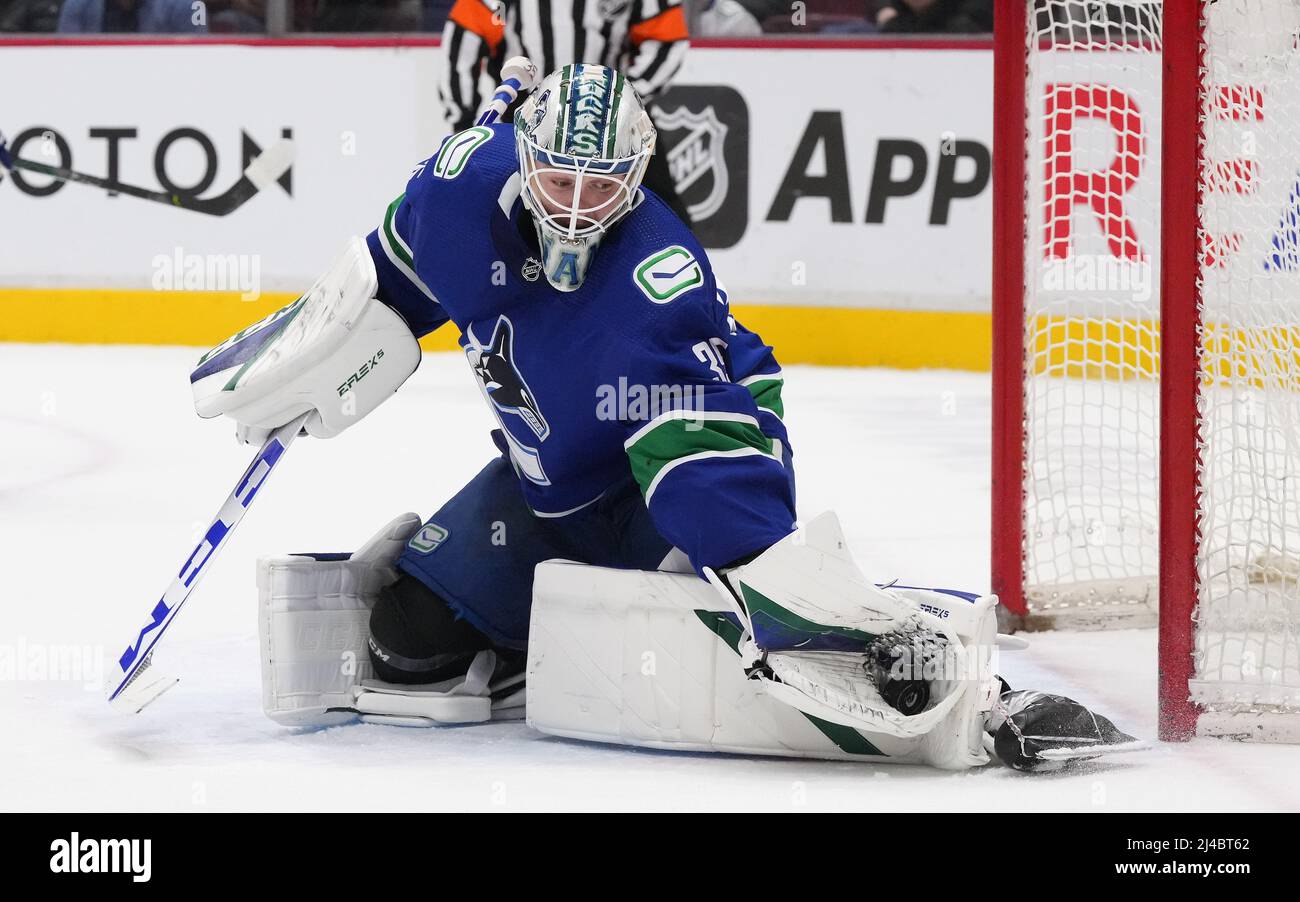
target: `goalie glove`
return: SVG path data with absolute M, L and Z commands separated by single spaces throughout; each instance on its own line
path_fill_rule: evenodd
M 988 761 L 981 739 L 985 713 L 990 709 L 1001 685 L 990 669 L 991 651 L 996 639 L 995 598 L 934 590 L 875 586 L 860 571 L 849 552 L 835 514 L 823 514 L 750 561 L 719 573 L 706 568 L 705 575 L 735 610 L 745 632 L 739 645 L 747 675 L 760 683 L 767 694 L 807 714 L 838 724 L 907 738 L 926 737 L 930 762 L 942 767 L 966 767 Z

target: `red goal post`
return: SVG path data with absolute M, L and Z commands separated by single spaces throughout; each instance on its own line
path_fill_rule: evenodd
M 1009 0 L 998 5 L 995 40 L 994 155 L 992 581 L 1015 627 L 1159 627 L 1159 728 L 1162 739 L 1184 739 L 1197 732 L 1255 739 L 1300 740 L 1300 7 L 1285 0 L 1243 0 L 1235 3 L 1054 0 Z

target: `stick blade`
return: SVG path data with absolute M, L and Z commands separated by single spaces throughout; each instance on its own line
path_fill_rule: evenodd
M 262 151 L 245 169 L 244 174 L 259 190 L 265 189 L 282 176 L 294 162 L 295 156 L 294 141 L 286 138 L 279 141 Z
M 153 656 L 151 652 L 131 679 L 115 696 L 109 697 L 110 708 L 121 713 L 132 714 L 137 713 L 179 682 L 179 678 L 153 666 Z

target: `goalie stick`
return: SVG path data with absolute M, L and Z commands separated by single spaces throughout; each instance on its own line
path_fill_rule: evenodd
M 117 680 L 107 695 L 110 705 L 136 714 L 177 682 L 178 678 L 153 668 L 153 658 L 157 644 L 191 594 L 205 570 L 243 516 L 248 507 L 310 415 L 306 413 L 271 433 L 176 576 L 149 615 L 134 641 L 119 658 Z M 525 57 L 514 57 L 503 65 L 504 82 L 497 90 L 491 103 L 479 120 L 479 124 L 492 124 L 521 90 L 530 89 L 536 80 L 537 68 Z M 288 161 L 293 160 L 290 142 L 281 141 L 251 163 L 241 182 L 250 178 L 250 171 L 263 159 L 283 145 L 289 145 Z M 10 159 L 4 143 L 0 138 L 0 162 L 7 166 L 23 162 Z M 279 175 L 269 176 L 263 171 L 259 179 L 273 180 Z
M 74 171 L 65 167 L 55 166 L 14 157 L 4 137 L 0 134 L 0 167 L 7 171 L 20 170 L 40 173 L 63 181 L 84 184 L 163 204 L 214 216 L 225 216 L 244 204 L 261 190 L 279 179 L 291 166 L 295 157 L 293 142 L 289 139 L 282 139 L 263 151 L 248 164 L 238 181 L 229 189 L 216 197 L 200 198 L 192 195 L 152 190 Z
M 153 657 L 158 643 L 192 593 L 198 582 L 274 469 L 310 414 L 303 414 L 271 434 L 251 462 L 175 578 L 152 609 L 134 641 L 126 649 L 117 662 L 116 684 L 110 689 L 108 699 L 112 706 L 130 713 L 137 713 L 178 681 L 177 677 L 153 669 Z

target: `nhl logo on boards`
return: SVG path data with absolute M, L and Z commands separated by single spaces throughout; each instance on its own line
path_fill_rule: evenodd
M 542 268 L 540 261 L 535 258 L 530 256 L 524 262 L 521 268 L 521 275 L 527 282 L 536 282 L 541 274 Z
M 749 115 L 744 98 L 732 88 L 719 85 L 678 85 L 668 89 L 654 102 L 652 114 L 659 131 L 660 145 L 658 152 L 664 155 L 676 190 L 690 217 L 697 237 L 706 248 L 727 248 L 738 244 L 748 225 Z
M 709 184 L 703 196 L 688 205 L 692 220 L 705 220 L 717 213 L 727 195 L 729 184 L 727 167 L 723 158 L 723 151 L 728 129 L 719 119 L 712 105 L 697 112 L 682 106 L 670 112 L 661 112 L 658 120 L 662 128 L 682 132 L 668 154 L 668 161 L 678 193 L 686 194 L 691 187 L 703 179 Z

